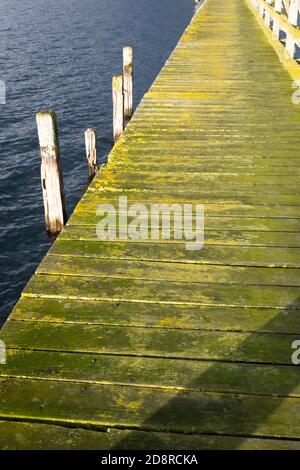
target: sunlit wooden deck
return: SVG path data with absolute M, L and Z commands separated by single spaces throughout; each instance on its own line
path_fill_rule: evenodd
M 113 149 L 108 164 L 94 179 L 66 226 L 30 281 L 0 334 L 7 347 L 7 364 L 0 366 L 0 448 L 5 449 L 41 448 L 86 449 L 300 449 L 300 368 L 291 363 L 292 341 L 300 339 L 299 284 L 300 253 L 299 216 L 300 106 L 292 103 L 292 80 L 288 71 L 298 77 L 298 65 L 291 58 L 282 64 L 258 21 L 245 0 L 207 0 L 205 6 L 196 14 L 167 63 L 139 106 L 125 132 Z M 116 203 L 120 195 L 126 195 L 129 202 L 197 202 L 205 204 L 205 245 L 201 251 L 187 251 L 182 241 L 101 241 L 96 237 L 97 207 L 102 202 Z

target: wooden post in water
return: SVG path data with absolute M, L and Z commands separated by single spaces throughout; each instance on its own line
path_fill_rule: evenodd
M 43 111 L 36 114 L 36 116 L 41 158 L 41 180 L 44 204 L 46 229 L 51 233 L 57 233 L 61 231 L 66 221 L 66 212 L 62 173 L 60 163 L 60 154 L 56 118 L 54 111 Z
M 88 128 L 85 132 L 85 139 L 86 153 L 88 165 L 89 173 L 90 177 L 93 178 L 97 172 L 98 171 L 97 158 L 97 139 L 96 132 L 93 128 Z
M 123 71 L 124 79 L 123 83 L 124 97 L 124 117 L 125 121 L 129 121 L 132 116 L 133 112 L 133 48 L 130 46 L 124 46 L 123 51 Z
M 123 82 L 123 76 L 114 76 L 112 80 L 112 84 L 113 106 L 113 129 L 114 141 L 116 142 L 123 132 L 124 128 L 124 105 Z

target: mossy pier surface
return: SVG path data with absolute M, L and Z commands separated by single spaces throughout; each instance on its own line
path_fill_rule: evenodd
M 300 337 L 300 215 L 299 211 L 300 107 L 291 103 L 292 87 L 291 71 L 297 75 L 297 63 L 284 67 L 245 0 L 208 0 L 197 13 L 112 151 L 107 166 L 99 171 L 62 232 L 28 284 L 0 334 L 0 338 L 6 345 L 6 364 L 0 365 L 0 448 L 8 449 L 300 449 L 300 367 L 292 364 L 292 343 Z M 180 240 L 102 241 L 96 237 L 97 207 L 100 203 L 117 203 L 119 195 L 126 195 L 129 202 L 197 202 L 205 204 L 205 243 L 203 250 L 189 251 Z

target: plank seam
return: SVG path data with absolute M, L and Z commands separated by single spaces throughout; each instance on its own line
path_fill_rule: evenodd
M 261 397 L 286 398 L 296 399 L 300 399 L 300 394 L 282 394 L 260 393 L 253 392 L 249 393 L 233 390 L 200 388 L 173 386 L 166 386 L 158 384 L 156 385 L 144 383 L 140 383 L 111 381 L 81 380 L 77 379 L 57 378 L 48 377 L 28 376 L 22 375 L 4 374 L 0 373 L 0 379 L 11 379 L 31 381 L 31 380 L 49 382 L 65 383 L 78 385 L 83 384 L 93 385 L 107 387 L 105 386 L 118 387 L 152 389 L 173 392 L 185 392 L 217 395 L 221 394 L 224 395 L 250 397 Z M 0 420 L 1 418 L 1 410 L 0 412 Z
M 0 419 L 4 421 L 22 422 L 39 424 L 39 423 L 56 425 L 64 427 L 85 429 L 105 432 L 109 432 L 109 429 L 113 429 L 134 431 L 155 432 L 161 432 L 184 435 L 185 436 L 208 436 L 229 437 L 267 440 L 268 439 L 276 441 L 277 440 L 295 442 L 299 442 L 300 438 L 291 438 L 284 436 L 276 436 L 269 434 L 264 434 L 264 435 L 256 433 L 251 434 L 245 433 L 222 433 L 214 432 L 216 433 L 203 432 L 199 433 L 191 431 L 187 431 L 177 430 L 173 428 L 158 428 L 150 426 L 140 426 L 132 424 L 113 424 L 108 422 L 98 423 L 94 421 L 87 423 L 85 421 L 77 420 L 52 418 L 32 418 L 20 415 L 16 415 L 12 416 L 0 413 Z
M 211 358 L 199 357 L 194 356 L 194 357 L 167 355 L 161 355 L 132 353 L 126 352 L 126 354 L 119 352 L 110 351 L 108 352 L 87 351 L 81 350 L 67 350 L 49 349 L 33 348 L 15 347 L 13 348 L 8 348 L 8 350 L 25 351 L 33 351 L 40 352 L 57 353 L 92 355 L 103 356 L 137 358 L 164 359 L 169 360 L 180 360 L 202 362 L 227 363 L 225 364 L 246 365 L 264 366 L 285 367 L 295 367 L 288 363 L 279 362 L 275 363 L 270 362 L 244 361 L 224 359 Z

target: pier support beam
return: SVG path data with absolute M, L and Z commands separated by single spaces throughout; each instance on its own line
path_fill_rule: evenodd
M 89 174 L 92 179 L 98 171 L 97 158 L 97 139 L 96 132 L 93 128 L 88 128 L 85 132 L 85 143 L 87 160 L 88 164 Z
M 54 111 L 43 111 L 36 114 L 36 116 L 41 158 L 41 180 L 44 204 L 46 229 L 51 233 L 57 233 L 61 231 L 66 221 L 66 212 L 62 173 L 60 163 L 60 154 L 56 118 Z
M 124 116 L 125 122 L 129 120 L 133 114 L 133 48 L 130 46 L 124 46 L 123 51 L 123 71 L 124 79 L 123 83 L 124 101 Z
M 114 76 L 112 80 L 112 84 L 113 106 L 113 131 L 114 141 L 116 142 L 123 132 L 124 128 L 124 105 L 123 82 L 123 76 Z

